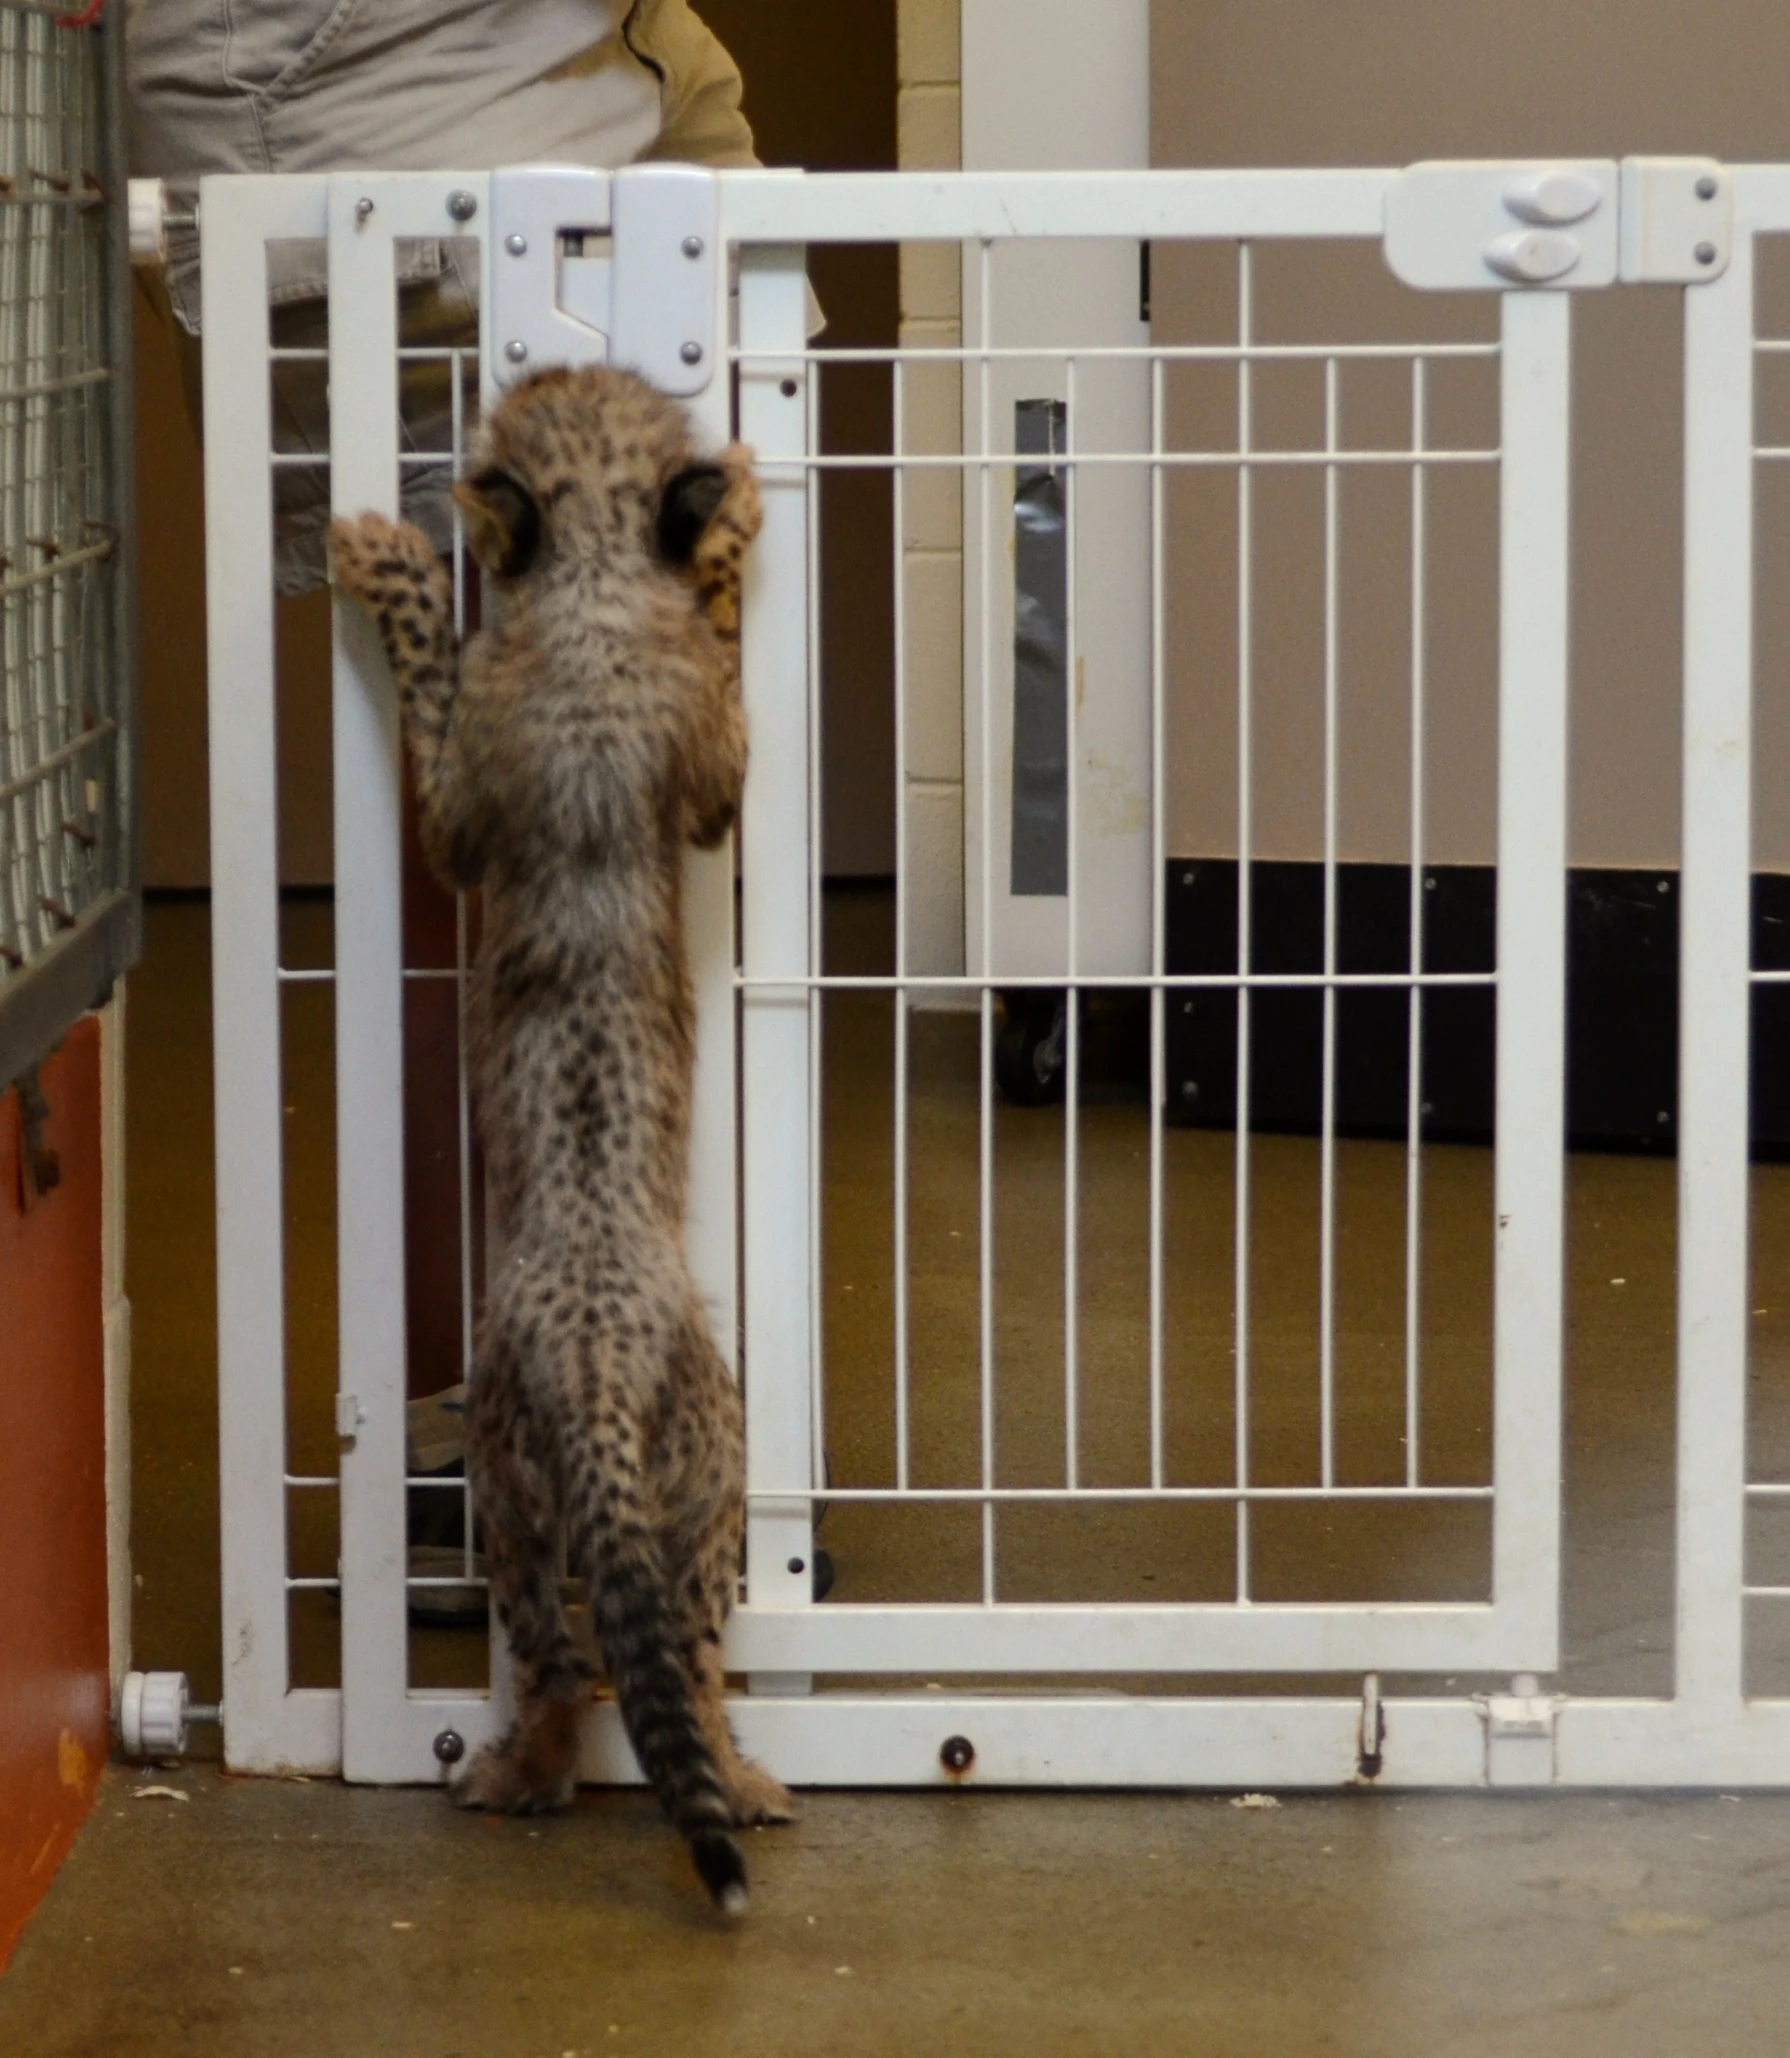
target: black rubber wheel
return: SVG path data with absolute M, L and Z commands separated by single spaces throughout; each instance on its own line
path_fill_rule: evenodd
M 995 1078 L 1005 1100 L 1021 1107 L 1059 1104 L 1065 1096 L 1065 1038 L 1066 1006 L 1063 998 L 1047 996 L 1011 1007 L 995 1041 Z

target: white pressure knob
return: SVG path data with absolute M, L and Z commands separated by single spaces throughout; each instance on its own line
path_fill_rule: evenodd
M 187 1675 L 180 1672 L 131 1672 L 123 1678 L 120 1705 L 120 1736 L 125 1755 L 132 1759 L 182 1756 L 186 1750 L 190 1690 Z
M 1576 238 L 1554 230 L 1530 229 L 1508 233 L 1493 240 L 1484 251 L 1485 264 L 1500 277 L 1520 285 L 1543 285 L 1562 278 L 1578 264 L 1583 253 Z
M 1596 178 L 1583 171 L 1563 168 L 1525 172 L 1512 179 L 1505 191 L 1505 206 L 1517 219 L 1538 226 L 1562 227 L 1585 219 L 1599 208 L 1604 194 Z
M 133 178 L 128 181 L 128 230 L 130 259 L 133 265 L 154 265 L 165 261 L 167 247 L 166 230 L 167 196 L 164 181 L 153 178 Z

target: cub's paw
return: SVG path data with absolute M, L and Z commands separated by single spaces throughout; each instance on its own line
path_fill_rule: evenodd
M 697 549 L 698 564 L 713 557 L 736 559 L 759 535 L 763 521 L 763 506 L 760 485 L 754 470 L 755 452 L 750 446 L 735 442 L 722 451 L 717 461 L 729 482 Z
M 329 531 L 329 561 L 332 584 L 378 613 L 418 607 L 434 612 L 452 610 L 452 583 L 428 538 L 411 523 L 395 523 L 373 512 L 354 517 L 337 517 Z
M 733 1779 L 729 1796 L 736 1825 L 741 1828 L 790 1824 L 798 1819 L 800 1809 L 791 1793 L 762 1766 L 746 1761 L 741 1764 Z
M 473 1757 L 463 1774 L 449 1785 L 450 1798 L 462 1809 L 519 1816 L 563 1812 L 573 1806 L 575 1783 L 570 1771 L 543 1779 L 513 1735 L 498 1743 L 485 1746 Z
M 698 538 L 691 557 L 691 568 L 703 611 L 723 637 L 736 641 L 740 632 L 743 565 L 747 551 L 762 527 L 763 511 L 760 489 L 752 468 L 754 452 L 738 443 L 729 446 L 717 461 L 727 481 L 714 512 Z

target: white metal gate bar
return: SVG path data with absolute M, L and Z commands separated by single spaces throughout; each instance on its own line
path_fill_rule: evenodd
M 744 647 L 754 747 L 743 832 L 743 964 L 733 975 L 731 866 L 724 857 L 692 870 L 692 929 L 702 1004 L 692 1252 L 730 1356 L 736 1222 L 742 1256 L 751 1499 L 747 1599 L 729 1659 L 751 1675 L 742 1738 L 789 1779 L 853 1784 L 929 1784 L 951 1733 L 974 1737 L 977 1777 L 994 1784 L 1329 1784 L 1358 1777 L 1366 1743 L 1356 1698 L 809 1693 L 814 1673 L 1548 1672 L 1559 1638 L 1568 306 L 1559 294 L 1503 296 L 1493 1588 L 1489 1604 L 1017 1606 L 999 1602 L 986 1555 L 982 1606 L 814 1606 L 809 1598 L 813 1511 L 822 1485 L 818 1230 L 820 1007 L 829 991 L 872 988 L 897 996 L 955 987 L 982 1015 L 983 1445 L 976 1489 L 915 1488 L 905 1457 L 893 1489 L 834 1489 L 833 1500 L 955 1502 L 982 1510 L 1028 1501 L 1219 1499 L 1236 1505 L 1488 1489 L 1426 1489 L 1412 1439 L 1403 1488 L 1355 1489 L 1336 1483 L 1326 1362 L 1322 1483 L 1166 1485 L 1161 1442 L 1162 1256 L 1150 1253 L 1152 1415 L 1149 1485 L 1087 1489 L 1076 1477 L 1074 1342 L 1064 1377 L 1067 1486 L 998 1485 L 989 1434 L 992 988 L 1016 984 L 982 963 L 956 979 L 917 976 L 902 952 L 891 980 L 829 977 L 820 961 L 814 518 L 817 361 L 807 347 L 801 245 L 811 241 L 957 240 L 987 269 L 987 245 L 1017 237 L 1377 238 L 1396 174 L 1379 172 L 926 178 L 728 174 L 719 181 L 723 240 L 741 259 L 739 432 L 759 450 L 768 501 Z M 428 1779 L 445 1725 L 474 1745 L 491 1732 L 502 1701 L 409 1686 L 404 1607 L 401 962 L 397 929 L 396 736 L 388 684 L 358 625 L 344 624 L 336 655 L 338 1126 L 341 1223 L 343 1692 L 291 1692 L 288 1658 L 266 244 L 269 237 L 329 236 L 334 495 L 338 508 L 396 504 L 394 236 L 484 236 L 492 176 L 209 181 L 202 200 L 206 267 L 227 1754 L 248 1769 L 344 1767 L 353 1778 Z M 1754 238 L 1790 230 L 1790 171 L 1734 173 L 1735 233 L 1725 275 L 1687 293 L 1686 674 L 1676 1699 L 1461 1695 L 1384 1702 L 1385 1784 L 1782 1784 L 1790 1780 L 1790 1704 L 1744 1698 Z M 1158 1089 L 1164 995 L 1172 987 L 1316 986 L 1333 995 L 1356 980 L 1336 970 L 1334 790 L 1328 812 L 1325 974 L 1171 981 L 1164 970 L 1159 862 L 1149 991 Z M 1200 460 L 1164 447 L 1162 367 L 1178 353 L 1153 348 L 1148 447 L 1119 455 L 1071 443 L 1076 467 L 1140 466 L 1154 509 L 1153 589 L 1160 610 L 1163 480 Z M 953 468 L 985 510 L 995 469 L 1014 461 L 992 445 L 985 404 L 975 449 L 933 460 Z M 1424 449 L 1422 360 L 1449 347 L 1414 346 L 1413 497 L 1450 453 Z M 587 1774 L 633 1776 L 616 1720 L 606 1707 L 592 1727 Z M 1159 610 L 1149 686 L 1161 858 L 1163 623 Z M 997 359 L 988 331 L 951 357 L 986 398 Z M 1330 481 L 1359 456 L 1336 445 L 1334 370 L 1325 446 L 1292 461 L 1317 463 Z M 1250 480 L 1288 454 L 1250 449 L 1247 413 L 1235 463 L 1245 506 Z M 728 428 L 724 380 L 697 405 L 718 441 Z M 736 1208 L 733 1046 L 738 1005 L 742 1121 Z M 1150 1131 L 1153 1223 L 1160 1222 L 1159 1114 Z M 927 460 L 905 458 L 898 434 L 888 463 L 896 483 Z M 1415 1022 L 1426 985 L 1415 959 L 1406 986 Z M 456 190 L 476 203 L 470 221 L 445 203 Z M 1421 712 L 1421 638 L 1415 639 L 1414 705 Z
M 1727 1725 L 1741 1714 L 1744 1670 L 1744 1558 L 1748 1336 L 1750 971 L 1753 815 L 1752 792 L 1755 225 L 1747 219 L 1753 191 L 1744 176 L 1736 180 L 1739 219 L 1726 277 L 1686 296 L 1684 792 L 1682 838 L 1679 1128 L 1678 1577 L 1675 1635 L 1676 1693 L 1680 1720 Z
M 809 580 L 810 481 L 801 463 L 810 445 L 806 263 L 801 245 L 769 244 L 742 250 L 740 280 L 740 434 L 758 450 L 764 478 L 765 522 L 748 586 L 742 660 L 752 758 L 742 809 L 742 949 L 747 988 L 741 1015 L 742 1212 L 745 1346 L 746 1377 L 749 1507 L 746 1590 L 753 1610 L 798 1610 L 812 1591 L 812 1508 L 806 1492 L 815 1477 L 812 1402 L 820 1373 L 815 1354 L 814 1094 L 819 1062 L 817 1010 L 808 987 L 819 885 L 811 768 L 819 740 L 812 727 Z M 806 1665 L 735 1658 L 754 1673 L 754 1691 L 804 1691 Z
M 202 264 L 213 289 L 204 325 L 205 466 L 218 1288 L 224 1688 L 227 1760 L 241 1769 L 333 1771 L 341 1764 L 341 1695 L 334 1690 L 289 1690 L 286 1488 L 286 1345 L 272 515 L 267 242 L 326 234 L 323 183 L 258 177 L 208 185 L 202 216 Z
M 362 609 L 336 606 L 334 659 L 336 1105 L 342 1586 L 342 1770 L 351 1781 L 403 1778 L 408 1724 L 391 1718 L 410 1706 L 407 1613 L 405 1396 L 406 1348 L 403 1117 L 403 944 L 400 877 L 401 747 L 396 699 L 375 628 Z M 440 234 L 449 223 L 441 192 L 396 176 L 330 180 L 328 202 L 331 494 L 336 509 L 399 513 L 397 240 Z

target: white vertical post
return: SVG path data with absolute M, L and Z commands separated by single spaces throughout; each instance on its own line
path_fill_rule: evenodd
M 1503 300 L 1496 1122 L 1495 1136 L 1494 1477 L 1493 1585 L 1496 1602 L 1522 1624 L 1523 1647 L 1535 1671 L 1554 1670 L 1558 1657 L 1560 1598 L 1567 709 L 1569 652 L 1570 302 L 1565 294 L 1509 293 Z
M 1737 1713 L 1743 1692 L 1749 1210 L 1750 884 L 1752 844 L 1754 241 L 1741 231 L 1723 280 L 1686 291 L 1684 794 L 1682 842 L 1679 1163 L 1678 1435 L 1676 1690 L 1681 1707 L 1700 1718 Z
M 203 183 L 201 251 L 211 291 L 203 336 L 214 1006 L 223 1667 L 226 1763 L 240 1771 L 333 1770 L 339 1760 L 339 1695 L 289 1693 L 285 1463 L 285 1312 L 275 706 L 267 238 L 321 234 L 318 181 L 214 178 Z
M 337 605 L 333 664 L 339 1385 L 346 1443 L 342 1463 L 343 1771 L 350 1781 L 404 1777 L 403 1728 L 389 1718 L 408 1692 L 405 1489 L 406 1316 L 403 1127 L 403 995 L 400 861 L 400 738 L 395 693 L 374 626 L 360 606 Z M 347 175 L 331 178 L 329 201 L 331 500 L 337 509 L 398 514 L 397 329 L 394 228 L 382 210 L 382 180 Z
M 742 666 L 752 755 L 743 808 L 743 964 L 748 981 L 789 978 L 788 988 L 747 985 L 742 1028 L 743 1231 L 745 1276 L 745 1383 L 749 1489 L 755 1494 L 793 1489 L 786 1501 L 753 1501 L 748 1520 L 747 1581 L 752 1608 L 800 1608 L 812 1597 L 812 1382 L 820 1374 L 813 1358 L 811 1208 L 811 1067 L 816 1064 L 809 999 L 811 842 L 822 829 L 811 809 L 808 566 L 806 255 L 799 245 L 747 248 L 741 256 L 741 435 L 756 450 L 764 473 L 765 525 L 748 577 Z M 756 1692 L 806 1691 L 806 1676 L 757 1674 L 750 1683 Z
M 731 1369 L 739 1370 L 738 1142 L 736 1080 L 735 908 L 736 850 L 731 837 L 717 851 L 691 851 L 686 862 L 685 902 L 686 934 L 696 1001 L 696 1057 L 693 1085 L 687 1253 L 692 1275 L 711 1317 L 718 1346 Z M 732 427 L 731 385 L 725 361 L 718 361 L 706 391 L 689 405 L 700 434 L 715 448 L 726 442 Z M 731 314 L 729 268 L 723 254 L 713 266 L 717 307 L 714 334 L 726 338 Z

